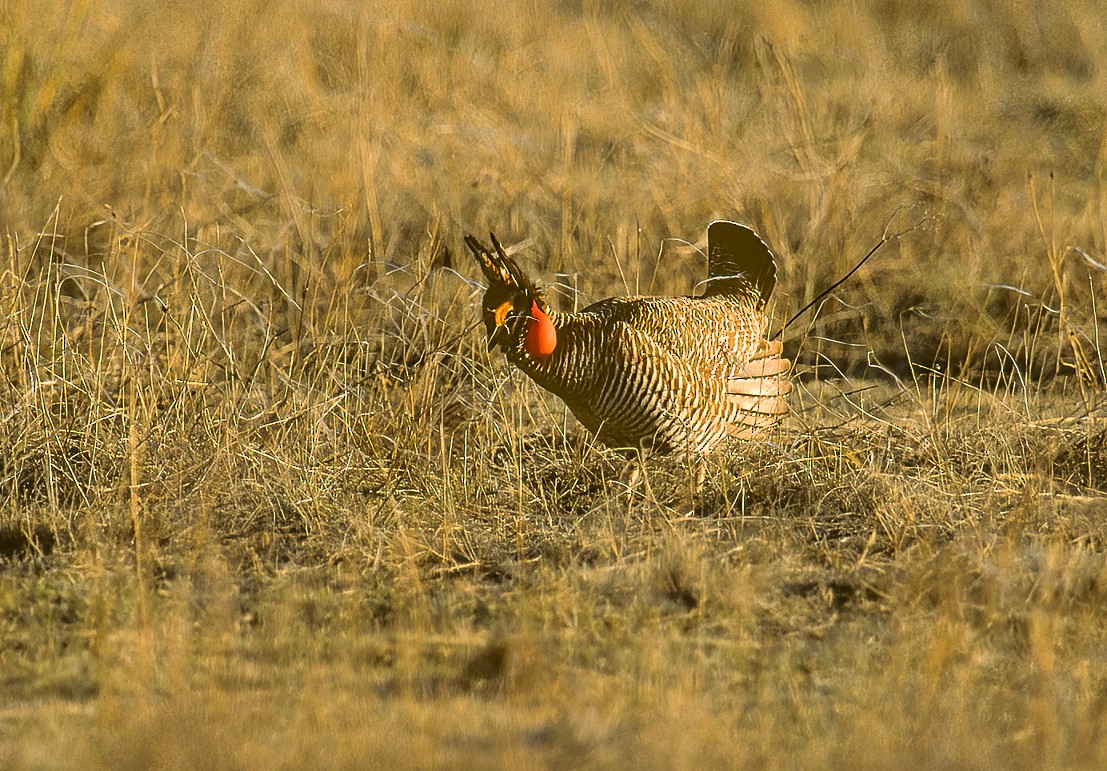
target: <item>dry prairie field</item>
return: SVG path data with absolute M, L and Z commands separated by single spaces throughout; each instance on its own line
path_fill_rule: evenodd
M 1107 15 L 1095 0 L 1036 4 L 1002 0 L 701 2 L 400 2 L 4 0 L 0 7 L 0 766 L 6 769 L 377 768 L 1107 768 Z M 557 401 L 487 350 L 480 314 L 483 278 L 461 239 L 493 230 L 564 310 L 625 293 L 689 294 L 705 276 L 704 229 L 717 217 L 749 223 L 778 255 L 775 330 L 878 246 L 870 261 L 782 332 L 797 367 L 789 420 L 773 436 L 710 455 L 703 471 L 679 457 L 647 457 L 629 489 L 626 456 L 596 444 Z

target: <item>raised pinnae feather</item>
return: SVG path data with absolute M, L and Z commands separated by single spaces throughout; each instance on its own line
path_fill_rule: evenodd
M 506 253 L 494 233 L 489 233 L 494 252 L 483 243 L 471 235 L 465 235 L 465 244 L 477 259 L 485 276 L 489 282 L 508 287 L 521 289 L 530 296 L 536 298 L 541 296 L 535 285 Z

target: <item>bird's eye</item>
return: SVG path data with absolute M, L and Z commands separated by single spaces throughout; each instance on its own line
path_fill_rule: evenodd
M 512 310 L 513 306 L 511 301 L 505 301 L 498 306 L 494 311 L 494 321 L 497 326 L 503 326 L 506 320 L 507 316 Z

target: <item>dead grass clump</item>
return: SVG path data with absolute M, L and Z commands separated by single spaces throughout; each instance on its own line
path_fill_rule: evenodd
M 1053 451 L 1050 462 L 1052 476 L 1065 487 L 1079 493 L 1102 493 L 1107 491 L 1107 429 L 1090 426 L 1058 431 L 1058 436 L 1052 447 Z

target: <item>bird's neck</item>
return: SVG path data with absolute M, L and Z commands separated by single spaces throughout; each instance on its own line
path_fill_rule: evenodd
M 587 373 L 580 370 L 584 363 L 579 355 L 581 318 L 579 314 L 560 312 L 552 309 L 547 313 L 557 333 L 557 342 L 552 352 L 545 355 L 533 355 L 528 352 L 524 343 L 525 333 L 518 335 L 515 347 L 509 354 L 510 360 L 541 386 L 559 395 L 573 389 Z

